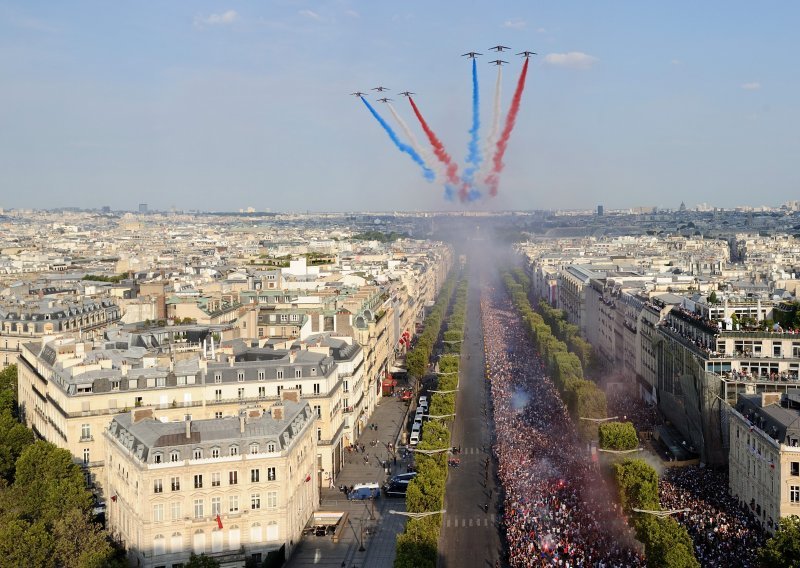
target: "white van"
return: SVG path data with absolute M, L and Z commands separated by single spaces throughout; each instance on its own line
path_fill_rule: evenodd
M 411 434 L 409 438 L 409 445 L 411 446 L 415 446 L 419 443 L 420 437 L 420 430 L 416 429 L 418 430 L 412 430 Z M 417 424 L 414 425 L 417 426 Z

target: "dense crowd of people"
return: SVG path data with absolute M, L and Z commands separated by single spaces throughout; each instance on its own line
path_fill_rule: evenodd
M 507 297 L 487 287 L 480 302 L 486 351 L 487 378 L 490 384 L 494 426 L 493 451 L 498 463 L 498 474 L 504 495 L 502 523 L 510 567 L 515 568 L 532 566 L 599 567 L 645 566 L 642 544 L 636 542 L 610 489 L 606 486 L 589 454 L 579 439 L 566 408 Z M 687 530 L 693 541 L 697 558 L 702 566 L 755 567 L 758 549 L 764 544 L 764 533 L 755 520 L 728 493 L 728 483 L 724 473 L 696 466 L 667 468 L 660 482 L 660 501 L 663 509 L 691 509 L 675 517 Z M 608 396 L 609 411 L 633 423 L 638 431 L 651 431 L 659 421 L 656 406 L 643 404 L 629 389 L 613 389 Z
M 498 473 L 504 493 L 503 526 L 508 549 L 508 562 L 514 568 L 530 566 L 611 567 L 644 566 L 644 559 L 640 550 L 590 457 L 582 448 L 565 406 L 506 297 L 489 291 L 482 301 L 482 315 L 486 349 L 487 377 L 490 381 L 495 429 L 493 451 L 498 462 Z
M 703 567 L 758 567 L 757 552 L 764 545 L 765 534 L 756 520 L 747 510 L 743 509 L 729 493 L 727 475 L 723 472 L 696 466 L 668 468 L 659 482 L 660 500 L 663 508 L 672 510 L 687 509 L 691 511 L 675 515 L 676 520 L 686 527 L 694 543 L 696 557 Z

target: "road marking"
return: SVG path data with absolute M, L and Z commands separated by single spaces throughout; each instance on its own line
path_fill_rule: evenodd
M 448 527 L 449 528 L 451 524 L 451 521 L 449 517 L 447 519 L 446 527 Z
M 469 526 L 472 527 L 473 525 L 473 521 L 470 517 L 469 522 Z

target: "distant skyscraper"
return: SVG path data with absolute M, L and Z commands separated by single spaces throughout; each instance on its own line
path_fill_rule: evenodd
M 597 208 L 597 216 L 599 217 L 604 215 L 604 206 L 602 205 L 598 205 Z
M 111 211 L 111 210 L 110 206 L 103 206 L 101 210 L 102 213 L 110 213 Z
M 140 203 L 139 206 L 139 213 L 147 213 L 148 211 L 148 204 L 146 203 Z

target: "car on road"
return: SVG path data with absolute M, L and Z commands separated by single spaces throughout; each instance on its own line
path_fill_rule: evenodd
M 378 497 L 380 494 L 380 485 L 377 483 L 363 483 L 354 485 L 352 489 L 347 496 L 349 500 L 359 500 L 372 499 Z
M 383 492 L 386 497 L 401 498 L 405 497 L 410 480 L 406 480 L 404 481 L 391 481 L 387 483 L 383 486 Z

